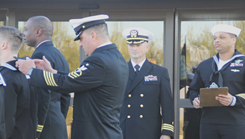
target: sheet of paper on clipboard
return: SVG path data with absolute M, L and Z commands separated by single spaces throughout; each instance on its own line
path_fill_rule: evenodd
M 214 98 L 220 94 L 224 94 L 227 95 L 228 93 L 228 87 L 222 87 L 220 88 L 200 88 L 200 106 L 203 107 L 208 107 L 219 106 L 223 106 L 219 101 Z

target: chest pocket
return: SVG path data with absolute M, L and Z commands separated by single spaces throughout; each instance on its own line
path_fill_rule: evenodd
M 143 85 L 144 86 L 140 88 L 141 92 L 144 92 L 146 94 L 150 94 L 154 93 L 154 94 L 158 92 L 159 90 L 159 81 L 144 81 Z
M 144 85 L 158 85 L 159 84 L 158 81 L 144 81 Z

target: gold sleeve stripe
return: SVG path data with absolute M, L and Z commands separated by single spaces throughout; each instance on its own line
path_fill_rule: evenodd
M 243 97 L 241 98 L 245 99 L 245 94 L 243 93 L 242 94 L 238 94 L 235 96 Z
M 43 71 L 45 81 L 48 86 L 58 86 L 55 81 L 53 77 L 53 74 L 49 72 Z
M 53 75 L 53 73 L 48 72 L 51 79 L 51 82 L 53 86 L 58 86 L 55 81 Z
M 38 132 L 42 132 L 44 126 L 42 125 L 38 125 L 37 128 L 36 132 L 37 131 Z
M 46 76 L 46 71 L 43 71 L 43 74 L 46 84 L 49 85 L 48 80 Z
M 48 72 L 45 72 L 49 83 L 49 86 L 53 86 L 52 85 L 49 74 Z
M 74 74 L 70 73 L 68 75 L 70 78 L 74 79 L 73 75 Z
M 70 73 L 69 72 L 68 76 L 73 79 L 78 77 L 82 75 L 82 71 L 81 70 L 79 74 L 75 71 L 74 71 Z
M 78 74 L 75 72 L 70 73 L 76 78 L 78 77 Z
M 174 126 L 169 124 L 164 123 L 162 127 L 162 130 L 168 130 L 172 132 L 174 131 Z
M 45 80 L 48 86 L 51 86 L 50 78 L 49 77 L 48 72 L 44 71 L 44 77 L 47 79 Z
M 78 75 L 76 76 L 81 76 L 82 75 L 82 71 L 81 70 L 79 74 L 75 73 Z

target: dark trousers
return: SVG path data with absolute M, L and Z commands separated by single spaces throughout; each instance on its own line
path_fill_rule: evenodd
M 241 125 L 225 124 L 201 124 L 200 129 L 200 139 L 245 139 L 245 125 Z
M 190 108 L 186 108 L 185 111 L 184 115 L 185 119 L 185 124 L 183 128 L 184 134 L 184 139 L 200 139 L 199 131 L 200 129 L 200 123 L 201 113 L 201 109 Z

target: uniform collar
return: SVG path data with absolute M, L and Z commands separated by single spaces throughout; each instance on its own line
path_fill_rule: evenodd
M 211 67 L 213 72 L 210 76 L 209 81 L 211 89 L 213 87 L 223 87 L 223 80 L 222 71 L 224 71 L 229 65 L 233 60 L 239 57 L 241 57 L 245 56 L 238 51 L 236 49 L 235 52 L 233 56 L 226 62 L 220 70 L 217 69 L 219 64 L 219 56 L 218 54 L 214 56 L 213 55 L 212 67 Z
M 36 49 L 41 45 L 46 42 L 50 42 L 49 41 L 51 42 L 51 40 L 45 40 L 38 44 L 38 47 L 37 45 Z
M 16 60 L 12 60 L 14 61 L 10 61 L 2 65 L 1 66 L 11 70 L 13 71 L 17 71 L 17 67 L 16 69 L 15 64 Z
M 112 44 L 112 42 L 106 42 L 108 43 L 104 43 L 97 47 L 96 49 L 104 46 Z
M 235 49 L 234 55 L 225 63 L 228 63 L 238 57 L 240 57 L 245 56 L 239 52 L 239 51 Z M 218 53 L 214 56 L 213 57 L 213 58 L 218 68 L 219 62 L 219 54 Z
M 140 67 L 138 70 L 141 71 L 139 70 L 143 67 L 142 66 L 146 60 L 146 57 L 143 61 L 138 64 Z M 135 65 L 138 65 L 136 63 L 131 60 L 131 62 L 134 69 Z M 135 68 L 134 70 L 136 70 Z
M 91 56 L 96 53 L 104 50 L 111 49 L 117 49 L 117 47 L 113 42 L 112 44 L 108 44 L 103 46 L 104 47 L 100 47 L 96 49 L 95 50 L 92 54 Z

